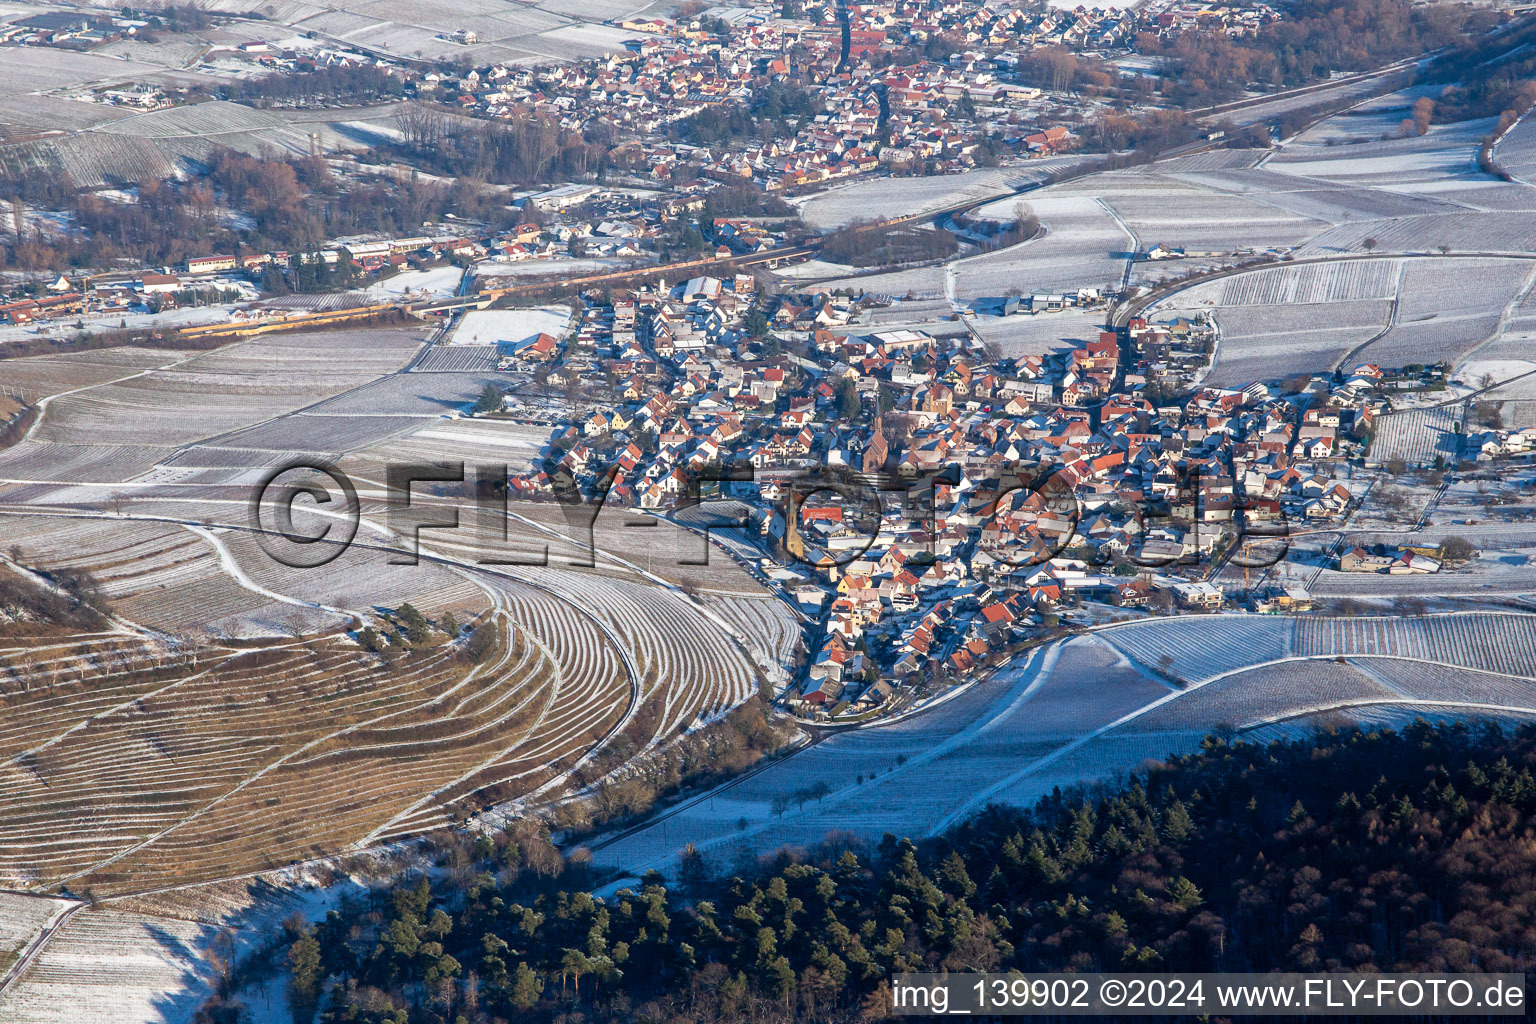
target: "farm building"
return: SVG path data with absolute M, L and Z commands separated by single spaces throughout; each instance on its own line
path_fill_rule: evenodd
M 236 269 L 238 265 L 237 258 L 234 254 L 199 257 L 190 257 L 187 261 L 187 272 L 192 274 L 213 273 Z

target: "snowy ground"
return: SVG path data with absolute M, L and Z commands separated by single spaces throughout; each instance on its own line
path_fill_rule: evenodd
M 408 271 L 370 285 L 365 291 L 375 301 L 386 301 L 402 298 L 448 297 L 457 294 L 463 274 L 459 267 L 446 266 L 417 271 Z
M 1041 180 L 1052 170 L 1081 161 L 1081 157 L 1056 157 L 1029 161 L 1008 167 L 980 168 L 959 174 L 921 177 L 870 178 L 839 186 L 797 201 L 806 224 L 827 232 L 857 219 L 877 219 L 918 214 L 940 209 L 968 200 L 980 200 L 1009 193 L 1024 185 Z
M 589 258 L 585 259 L 548 259 L 507 262 L 485 261 L 474 265 L 470 272 L 477 278 L 493 278 L 535 276 L 551 276 L 563 274 L 575 275 L 595 273 L 624 267 L 633 261 L 626 260 Z
M 1188 616 L 1131 623 L 1041 649 L 1013 667 L 900 720 L 833 735 L 750 778 L 685 803 L 641 830 L 610 843 L 594 843 L 594 859 L 634 874 L 670 865 L 684 843 L 692 841 L 720 871 L 785 845 L 813 846 L 832 831 L 873 843 L 884 831 L 915 837 L 940 831 L 993 800 L 1026 807 L 1058 785 L 1064 789 L 1136 770 L 1148 760 L 1195 749 L 1204 734 L 1223 727 L 1243 729 L 1314 713 L 1451 701 L 1463 709 L 1494 703 L 1536 718 L 1536 680 L 1526 638 L 1536 631 L 1536 616 L 1492 613 L 1397 619 L 1297 619 L 1248 615 Z M 1178 675 L 1185 688 L 1173 689 L 1153 673 Z M 806 792 L 819 782 L 831 788 L 822 798 Z
M 971 326 L 984 341 L 997 345 L 1005 358 L 1016 358 L 1026 355 L 1043 355 L 1081 346 L 1097 340 L 1105 315 L 1102 310 L 1084 310 L 1070 309 L 1054 313 L 1020 314 L 1006 317 L 978 316 L 971 319 Z
M 570 326 L 572 315 L 570 307 L 557 305 L 536 308 L 472 311 L 466 314 L 454 331 L 450 345 L 483 345 L 504 342 L 519 342 L 543 333 L 561 338 Z
M 128 312 L 94 316 L 78 320 L 59 321 L 42 324 L 11 324 L 0 326 L 0 343 L 31 340 L 40 337 L 71 336 L 82 331 L 95 334 L 122 329 L 143 330 L 164 329 L 227 322 L 236 305 L 212 305 L 168 310 L 158 314 Z

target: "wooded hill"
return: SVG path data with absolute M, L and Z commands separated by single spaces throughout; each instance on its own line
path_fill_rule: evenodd
M 289 969 L 301 1021 L 321 999 L 319 1019 L 329 1022 L 849 1020 L 884 1017 L 890 974 L 910 970 L 1522 971 L 1536 961 L 1535 726 L 1513 732 L 1418 724 L 1400 733 L 1350 731 L 1268 746 L 1208 739 L 1202 753 L 1173 760 L 1113 791 L 1088 796 L 1055 794 L 1030 812 L 992 807 L 942 839 L 916 844 L 888 836 L 872 850 L 835 840 L 800 856 L 784 852 L 732 878 L 713 878 L 702 857 L 686 856 L 677 879 L 654 875 L 603 903 L 586 892 L 600 876 L 584 856 L 565 860 L 532 828 L 448 850 L 451 885 L 416 878 L 310 928 L 295 920 L 273 940 L 266 968 Z M 203 1013 L 224 1020 L 239 1004 L 215 999 Z

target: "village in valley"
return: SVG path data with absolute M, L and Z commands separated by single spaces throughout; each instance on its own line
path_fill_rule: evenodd
M 1346 524 L 1374 477 L 1363 469 L 1374 422 L 1391 409 L 1392 386 L 1378 366 L 1239 388 L 1199 386 L 1217 339 L 1214 321 L 1139 319 L 1043 358 L 1003 359 L 965 330 L 937 337 L 914 329 L 882 330 L 867 321 L 888 303 L 828 293 L 763 297 L 745 274 L 730 282 L 708 277 L 593 298 L 564 342 L 543 334 L 501 361 L 504 369 L 575 386 L 594 401 L 557 426 L 541 454 L 546 469 L 510 479 L 517 496 L 552 501 L 551 473 L 568 472 L 591 498 L 663 515 L 734 541 L 711 554 L 747 561 L 807 618 L 807 659 L 786 703 L 806 715 L 833 720 L 906 705 L 1068 628 L 1132 616 L 1218 612 L 1225 608 L 1293 612 L 1312 609 L 1314 597 L 1298 582 L 1256 583 L 1282 557 L 1290 532 L 1336 529 Z M 1432 573 L 1442 570 L 1442 551 L 1421 547 L 1387 551 L 1346 550 L 1332 561 L 1341 572 Z M 1021 299 L 1013 316 L 1034 316 L 1065 300 L 1042 294 Z M 1525 431 L 1499 432 L 1498 453 L 1523 451 Z M 525 415 L 515 388 L 491 417 Z M 1103 309 L 1101 297 L 1088 288 L 1080 300 Z M 1175 405 L 1147 396 L 1186 393 Z M 1250 569 L 1233 584 L 1233 561 Z

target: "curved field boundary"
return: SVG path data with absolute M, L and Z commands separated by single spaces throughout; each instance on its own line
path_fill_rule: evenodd
M 1211 684 L 1230 677 L 1288 663 L 1306 661 L 1333 661 L 1341 655 L 1291 655 L 1265 662 L 1229 669 L 1192 683 L 1187 688 L 1172 692 L 1087 733 L 1010 773 L 967 799 L 930 830 L 929 835 L 939 835 L 1015 784 L 1095 740 L 1171 702 L 1185 697 Z M 1363 704 L 1416 705 L 1431 706 L 1441 702 L 1446 706 L 1473 706 L 1476 702 L 1416 700 L 1406 698 L 1401 700 L 1381 699 L 1362 699 Z M 1450 669 L 1465 667 L 1451 664 L 1384 654 L 1372 655 L 1348 655 L 1347 658 L 1394 658 L 1398 660 L 1415 661 Z M 1516 713 L 1536 713 L 1536 708 L 1488 704 L 1487 708 Z M 1316 708 L 1297 712 L 1302 715 L 1318 713 L 1328 708 Z M 1478 613 L 1443 613 L 1449 615 Z M 1056 641 L 1058 645 L 1071 641 Z M 1524 613 L 1508 613 L 1519 616 Z
M 1536 716 L 1536 706 L 1505 705 L 1484 702 L 1417 699 L 1357 698 L 1299 710 L 1255 721 L 1241 727 L 1236 731 L 1243 733 L 1263 728 L 1284 722 L 1334 711 L 1363 707 L 1391 707 L 1411 710 L 1415 708 L 1446 708 Z

